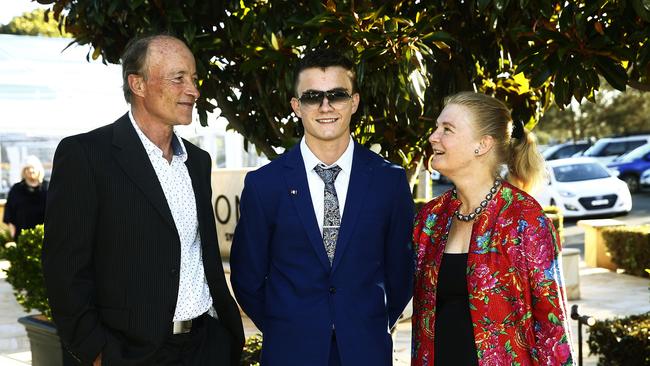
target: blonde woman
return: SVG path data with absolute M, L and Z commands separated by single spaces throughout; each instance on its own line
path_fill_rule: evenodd
M 570 365 L 574 364 L 568 330 L 568 320 L 558 258 L 561 245 L 557 232 L 538 204 L 527 192 L 541 180 L 544 162 L 537 150 L 533 135 L 520 123 L 514 123 L 506 106 L 496 99 L 479 93 L 464 92 L 449 97 L 429 140 L 435 153 L 430 165 L 455 183 L 453 188 L 425 205 L 417 216 L 414 231 L 414 239 L 417 258 L 414 297 L 412 366 L 467 365 Z M 510 172 L 506 181 L 499 174 L 505 164 Z
M 38 158 L 34 156 L 28 156 L 25 162 L 22 171 L 22 180 L 12 186 L 8 194 L 4 214 L 3 221 L 8 225 L 10 233 L 14 240 L 16 241 L 22 229 L 32 228 L 39 224 L 43 224 L 48 182 L 44 180 L 44 170 L 43 166 Z

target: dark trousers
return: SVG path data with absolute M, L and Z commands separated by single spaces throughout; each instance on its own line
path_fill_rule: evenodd
M 340 356 L 338 350 L 335 333 L 333 333 L 332 336 L 331 340 L 331 344 L 329 360 L 329 366 L 341 366 Z
M 206 365 L 217 366 L 222 366 L 220 360 L 227 360 L 231 358 L 227 355 L 230 351 L 229 337 L 226 332 L 225 328 L 217 320 L 206 314 L 205 314 L 193 321 L 191 332 L 183 334 L 170 335 L 161 348 L 157 352 L 155 359 L 155 365 L 174 366 L 202 366 Z

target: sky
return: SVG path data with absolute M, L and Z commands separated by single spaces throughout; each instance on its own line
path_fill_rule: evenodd
M 0 0 L 0 24 L 7 24 L 13 17 L 21 15 L 25 12 L 29 12 L 35 9 L 40 7 L 44 8 L 48 8 L 48 6 L 39 4 L 35 1 L 27 0 Z

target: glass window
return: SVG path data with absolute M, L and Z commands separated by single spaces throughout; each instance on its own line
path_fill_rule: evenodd
M 571 182 L 606 178 L 610 176 L 609 172 L 599 164 L 591 163 L 585 163 L 581 164 L 576 164 L 554 167 L 553 171 L 556 181 L 561 182 Z
M 650 144 L 646 144 L 631 151 L 620 157 L 617 161 L 626 162 L 631 162 L 635 160 L 639 159 L 643 157 L 648 153 L 650 152 Z
M 602 152 L 599 156 L 603 156 L 620 155 L 626 152 L 626 148 L 627 144 L 626 142 L 612 142 L 605 147 Z
M 217 168 L 225 168 L 226 166 L 226 157 L 225 140 L 225 136 L 216 136 L 216 147 L 215 164 Z

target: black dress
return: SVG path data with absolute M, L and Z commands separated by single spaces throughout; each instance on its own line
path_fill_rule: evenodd
M 31 187 L 23 180 L 13 185 L 9 192 L 6 203 L 3 222 L 13 224 L 16 228 L 16 233 L 14 239 L 16 241 L 21 230 L 35 227 L 36 225 L 44 223 L 44 219 L 48 181 L 43 181 L 39 187 Z
M 477 352 L 474 340 L 472 324 L 470 314 L 466 275 L 468 253 L 444 253 L 439 270 L 436 300 L 435 331 L 434 352 L 435 366 L 478 366 Z

